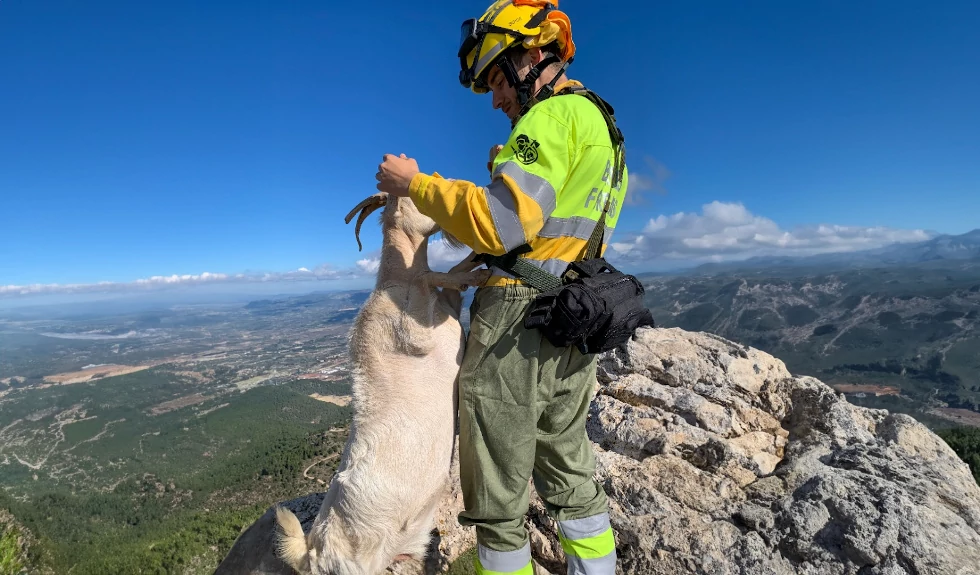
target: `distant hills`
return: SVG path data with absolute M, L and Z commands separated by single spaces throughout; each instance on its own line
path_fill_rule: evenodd
M 694 268 L 669 274 L 643 274 L 650 275 L 716 274 L 763 268 L 773 269 L 780 268 L 820 268 L 833 267 L 846 268 L 919 264 L 954 261 L 963 262 L 980 261 L 980 228 L 961 235 L 940 235 L 922 242 L 894 244 L 880 248 L 850 252 L 827 253 L 810 256 L 767 256 L 755 257 L 736 262 L 702 264 Z
M 980 258 L 980 228 L 964 234 L 955 236 L 947 235 L 942 235 L 927 241 L 913 244 L 894 245 L 884 249 L 881 255 L 883 260 L 891 260 L 897 263 L 908 262 L 919 262 L 941 260 L 966 260 Z
M 647 291 L 645 299 L 659 325 L 709 332 L 764 350 L 785 361 L 791 372 L 811 375 L 854 395 L 853 399 L 897 411 L 911 412 L 925 421 L 933 415 L 954 416 L 954 410 L 980 411 L 980 230 L 959 236 L 941 236 L 928 241 L 854 254 L 800 258 L 771 258 L 733 264 L 705 266 L 686 274 L 651 274 L 641 276 Z M 980 412 L 974 419 L 980 425 Z
M 282 298 L 265 299 L 252 301 L 245 305 L 244 309 L 254 314 L 276 315 L 289 311 L 297 311 L 306 308 L 345 309 L 357 309 L 364 303 L 371 294 L 371 290 L 359 290 L 355 291 L 335 292 L 317 292 L 296 296 L 289 296 Z

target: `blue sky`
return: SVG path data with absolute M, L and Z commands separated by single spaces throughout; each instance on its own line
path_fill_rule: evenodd
M 423 171 L 484 182 L 486 150 L 509 135 L 506 117 L 456 83 L 459 22 L 482 12 L 490 0 L 441 2 L 259 2 L 239 1 L 3 0 L 0 14 L 0 285 L 83 284 L 210 273 L 227 275 L 358 269 L 356 261 L 374 257 L 381 240 L 376 227 L 365 226 L 361 254 L 342 216 L 373 190 L 376 167 L 385 152 L 417 157 Z M 962 233 L 980 226 L 980 33 L 980 4 L 973 2 L 641 2 L 600 7 L 596 1 L 564 0 L 559 4 L 570 16 L 579 53 L 570 73 L 612 102 L 625 135 L 637 201 L 623 213 L 617 235 L 619 254 L 636 271 L 670 262 L 735 258 L 777 251 L 809 253 L 920 239 L 929 233 Z

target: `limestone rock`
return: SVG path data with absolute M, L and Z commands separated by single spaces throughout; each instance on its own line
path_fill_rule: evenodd
M 592 403 L 587 430 L 597 453 L 597 475 L 610 497 L 611 518 L 618 542 L 619 574 L 980 575 L 980 490 L 966 466 L 939 437 L 908 416 L 850 406 L 841 395 L 812 377 L 793 377 L 779 359 L 706 333 L 642 328 L 630 343 L 600 357 L 596 397 Z M 388 571 L 404 575 L 439 573 L 474 544 L 473 532 L 457 525 L 456 514 L 463 508 L 457 474 L 456 482 L 442 507 L 426 563 L 400 563 Z M 283 574 L 290 572 L 272 555 L 272 514 L 267 513 L 241 536 L 216 573 Z M 537 574 L 564 574 L 564 560 L 553 522 L 535 496 L 527 517 Z M 307 528 L 316 512 L 322 493 L 287 502 Z
M 600 359 L 600 388 L 591 413 L 588 433 L 597 446 L 600 477 L 613 502 L 612 519 L 618 539 L 622 573 L 797 574 L 825 575 L 980 574 L 980 490 L 966 466 L 940 438 L 908 416 L 855 407 L 829 387 L 811 377 L 791 377 L 782 362 L 766 354 L 714 336 L 675 329 L 642 329 L 632 342 Z

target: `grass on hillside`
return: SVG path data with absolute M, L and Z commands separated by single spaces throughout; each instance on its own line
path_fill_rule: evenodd
M 25 567 L 22 561 L 22 555 L 19 543 L 19 533 L 15 528 L 3 526 L 0 530 L 0 575 L 19 575 Z
M 959 427 L 961 428 L 946 429 L 936 432 L 956 453 L 960 458 L 968 464 L 975 479 L 980 485 L 980 429 L 969 427 Z
M 446 575 L 473 575 L 476 573 L 474 565 L 474 561 L 476 554 L 476 548 L 473 547 L 464 552 L 454 561 L 450 564 Z
M 99 440 L 81 444 L 98 428 L 85 422 L 68 425 L 63 452 L 56 457 L 84 471 L 74 483 L 42 476 L 36 481 L 9 473 L 3 480 L 10 492 L 0 491 L 0 508 L 6 508 L 37 538 L 37 548 L 50 558 L 43 564 L 58 573 L 102 575 L 144 573 L 211 574 L 245 526 L 253 523 L 271 504 L 323 489 L 319 484 L 301 478 L 306 464 L 340 450 L 346 434 L 327 432 L 348 422 L 351 409 L 312 399 L 308 394 L 341 395 L 350 388 L 336 383 L 306 381 L 256 388 L 216 399 L 229 405 L 200 416 L 188 407 L 152 417 L 146 414 L 147 407 L 189 391 L 149 370 L 88 386 L 82 384 L 53 389 L 51 404 L 63 409 L 81 402 L 100 422 L 119 421 Z M 29 396 L 12 410 L 22 414 L 36 412 L 41 398 Z M 32 423 L 39 430 L 50 424 L 51 415 Z M 25 492 L 29 499 L 16 497 Z

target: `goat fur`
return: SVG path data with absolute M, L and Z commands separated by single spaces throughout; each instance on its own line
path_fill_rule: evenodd
M 476 270 L 471 256 L 447 273 L 434 272 L 428 268 L 427 241 L 439 228 L 434 221 L 420 213 L 410 199 L 377 194 L 361 202 L 346 218 L 347 223 L 361 209 L 355 232 L 360 247 L 359 227 L 369 213 L 385 205 L 381 218 L 383 241 L 376 286 L 354 321 L 349 337 L 354 415 L 343 455 L 309 534 L 305 536 L 296 515 L 281 506 L 275 510 L 280 530 L 276 543 L 280 558 L 299 573 L 317 575 L 370 575 L 382 571 L 398 558 L 423 558 L 429 543 L 435 513 L 448 488 L 455 438 L 457 379 L 466 341 L 459 320 L 462 303 L 461 291 L 487 281 L 489 270 Z

